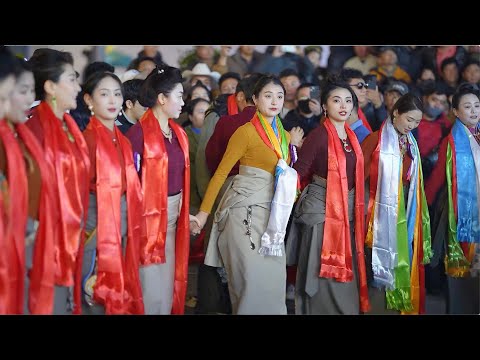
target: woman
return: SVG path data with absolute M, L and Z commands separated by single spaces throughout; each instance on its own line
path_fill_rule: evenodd
M 8 256 L 10 241 L 6 241 L 9 214 L 8 203 L 9 194 L 7 180 L 4 173 L 0 169 L 0 288 L 4 289 L 3 296 L 0 297 L 0 314 L 12 313 L 9 302 L 11 292 L 9 284 L 10 278 L 8 270 L 13 268 L 11 263 L 12 257 Z M 10 94 L 15 86 L 16 78 L 14 56 L 3 44 L 0 48 L 0 123 L 4 118 L 6 113 L 10 105 Z
M 115 120 L 122 108 L 123 100 L 123 88 L 120 79 L 110 72 L 98 72 L 90 75 L 83 87 L 84 99 L 92 115 L 86 129 L 83 133 L 89 150 L 91 168 L 90 173 L 90 184 L 89 207 L 86 230 L 89 235 L 85 243 L 82 276 L 82 289 L 85 293 L 84 314 L 143 314 L 144 310 L 139 277 L 139 253 L 142 218 L 142 201 L 141 186 L 134 166 L 132 149 L 129 141 L 115 125 Z
M 364 255 L 364 192 L 363 157 L 359 143 L 355 134 L 346 123 L 353 111 L 355 94 L 349 84 L 329 79 L 326 84 L 321 99 L 326 120 L 309 134 L 301 148 L 295 168 L 303 182 L 311 182 L 304 190 L 296 206 L 289 235 L 287 252 L 289 265 L 298 264 L 296 286 L 296 314 L 358 314 L 369 310 L 369 304 Z
M 142 235 L 140 250 L 140 276 L 146 314 L 183 314 L 187 287 L 189 243 L 190 165 L 187 133 L 173 120 L 178 118 L 184 105 L 182 79 L 180 69 L 164 65 L 153 70 L 145 80 L 139 95 L 139 103 L 149 108 L 139 122 L 130 128 L 126 135 L 131 142 L 134 153 L 134 163 L 141 179 L 143 194 L 143 213 L 146 223 L 146 233 Z
M 226 271 L 233 314 L 286 314 L 285 290 L 286 276 L 286 268 L 283 242 L 287 223 L 296 194 L 297 174 L 289 165 L 291 161 L 290 135 L 284 130 L 278 115 L 284 104 L 285 88 L 277 77 L 263 75 L 256 84 L 253 93 L 253 98 L 257 111 L 251 121 L 239 127 L 231 137 L 222 160 L 209 184 L 199 212 L 196 216 L 200 224 L 199 229 L 191 228 L 196 234 L 205 224 L 218 193 L 233 166 L 240 160 L 240 172 L 233 179 L 225 192 L 216 212 L 204 264 L 216 267 L 225 267 Z M 296 145 L 302 139 L 295 139 Z
M 419 125 L 422 118 L 423 109 L 422 100 L 408 92 L 397 100 L 389 117 L 382 125 L 380 130 L 368 136 L 362 144 L 365 160 L 365 178 L 370 181 L 370 185 L 367 220 L 367 234 L 365 242 L 371 248 L 372 254 L 371 264 L 373 273 L 373 285 L 383 290 L 372 290 L 372 313 L 388 313 L 387 309 L 391 309 L 398 313 L 420 314 L 425 312 L 425 288 L 424 265 L 428 263 L 432 255 L 430 239 L 430 220 L 425 197 L 420 155 L 418 146 L 411 132 Z
M 55 206 L 58 210 L 58 219 L 54 222 L 55 272 L 54 314 L 81 313 L 81 295 L 79 286 L 73 291 L 74 284 L 80 281 L 83 249 L 84 231 L 88 207 L 88 177 L 90 165 L 86 143 L 77 125 L 67 111 L 77 107 L 76 97 L 80 90 L 77 80 L 77 74 L 73 67 L 73 58 L 71 53 L 46 48 L 36 49 L 28 62 L 32 67 L 34 75 L 36 99 L 42 102 L 32 110 L 32 115 L 26 124 L 40 142 L 47 165 L 50 170 L 50 180 L 55 190 Z
M 55 190 L 50 181 L 51 175 L 44 158 L 43 151 L 35 136 L 24 124 L 31 105 L 35 98 L 34 78 L 31 69 L 24 59 L 16 58 L 18 75 L 15 87 L 10 97 L 10 107 L 6 115 L 6 121 L 0 121 L 0 170 L 6 174 L 9 181 L 11 195 L 9 201 L 11 208 L 11 216 L 9 222 L 13 230 L 11 234 L 10 241 L 15 244 L 17 264 L 9 269 L 16 271 L 13 279 L 17 285 L 17 294 L 12 304 L 12 313 L 21 314 L 51 314 L 53 310 L 54 280 L 54 250 L 53 225 L 57 215 L 53 194 Z
M 185 129 L 189 142 L 189 148 L 191 167 L 191 176 L 190 205 L 191 213 L 197 213 L 200 205 L 201 198 L 196 186 L 195 165 L 195 161 L 198 143 L 204 122 L 205 117 L 205 113 L 209 106 L 209 102 L 200 97 L 191 101 L 188 105 L 187 113 L 191 124 L 186 127 Z
M 448 307 L 447 312 L 451 314 L 479 314 L 478 272 L 480 268 L 479 244 L 480 240 L 480 141 L 480 92 L 476 86 L 468 84 L 462 84 L 452 96 L 452 104 L 453 112 L 456 118 L 449 135 L 442 141 L 439 152 L 439 158 L 426 187 L 426 194 L 428 202 L 435 211 L 434 219 L 432 228 L 434 236 L 434 256 L 431 266 L 437 266 L 438 262 L 444 259 L 448 290 L 447 301 Z

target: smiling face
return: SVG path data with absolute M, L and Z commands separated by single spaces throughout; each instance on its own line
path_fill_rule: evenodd
M 336 88 L 330 92 L 330 94 L 327 99 L 327 101 L 323 108 L 327 111 L 328 117 L 331 120 L 339 122 L 343 122 L 348 119 L 353 109 L 353 102 L 352 95 L 348 89 L 342 88 Z
M 253 98 L 255 104 L 259 112 L 270 122 L 274 117 L 280 113 L 283 107 L 284 103 L 285 96 L 282 86 L 272 83 L 267 83 L 259 93 L 258 98 L 254 95 Z
M 407 134 L 416 128 L 420 124 L 423 113 L 419 110 L 413 110 L 400 114 L 399 114 L 397 109 L 393 113 L 394 118 L 393 120 L 393 124 L 397 131 L 402 134 Z
M 123 97 L 120 84 L 116 80 L 109 76 L 105 76 L 98 84 L 91 95 L 85 95 L 85 101 L 89 107 L 92 104 L 95 115 L 99 120 L 106 121 L 114 121 L 118 115 L 123 105 Z
M 478 97 L 474 94 L 465 94 L 460 98 L 459 102 L 458 109 L 453 109 L 455 116 L 459 118 L 462 123 L 466 126 L 470 128 L 474 127 L 478 124 L 480 115 L 480 101 Z
M 35 95 L 34 78 L 33 73 L 29 71 L 24 71 L 17 79 L 16 84 L 11 94 L 10 99 L 10 108 L 6 115 L 7 119 L 15 123 L 24 123 L 27 119 L 27 115 L 30 109 L 31 105 L 35 99 Z

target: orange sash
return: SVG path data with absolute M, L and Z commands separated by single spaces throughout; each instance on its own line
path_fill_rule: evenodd
M 7 181 L 9 186 L 10 200 L 6 212 L 7 224 L 5 238 L 7 242 L 6 247 L 8 272 L 7 293 L 10 295 L 6 311 L 7 314 L 23 314 L 24 288 L 25 266 L 25 235 L 28 212 L 28 186 L 26 174 L 24 157 L 18 142 L 15 137 L 14 133 L 5 120 L 0 121 L 0 138 L 6 151 L 7 165 Z
M 50 180 L 51 178 L 45 159 L 42 147 L 34 135 L 25 124 L 17 124 L 16 128 L 20 137 L 24 143 L 30 154 L 36 162 L 40 170 L 42 180 L 39 207 L 39 225 L 36 235 L 33 254 L 33 264 L 29 274 L 29 297 L 28 301 L 29 311 L 32 314 L 52 314 L 54 302 L 54 286 L 55 274 L 54 251 L 54 225 L 58 218 L 58 212 L 54 202 L 55 201 L 54 194 L 56 190 Z
M 165 246 L 167 226 L 168 168 L 168 157 L 159 123 L 150 108 L 140 120 L 144 137 L 144 150 L 142 166 L 142 185 L 144 197 L 143 210 L 146 226 L 142 238 L 140 250 L 140 261 L 142 265 L 165 263 Z M 175 253 L 175 275 L 172 314 L 183 314 L 186 292 L 188 272 L 189 242 L 190 242 L 189 223 L 190 174 L 189 148 L 187 135 L 183 129 L 170 118 L 169 125 L 175 133 L 184 155 L 185 163 L 182 201 L 182 205 L 179 217 L 177 221 Z
M 121 164 L 115 145 L 112 141 L 111 132 L 95 117 L 91 117 L 87 129 L 93 130 L 96 140 L 96 189 L 98 214 L 97 219 L 97 278 L 94 289 L 94 301 L 104 305 L 106 314 L 144 314 L 143 302 L 139 277 L 139 251 L 142 219 L 141 206 L 142 199 L 140 182 L 133 163 L 133 155 L 130 143 L 115 125 L 114 131 L 125 161 L 127 210 L 128 237 L 125 260 L 122 253 L 122 248 L 120 208 L 122 192 Z
M 323 243 L 321 254 L 321 262 L 320 277 L 332 278 L 340 282 L 346 282 L 353 281 L 351 244 L 348 211 L 348 187 L 346 169 L 346 159 L 343 148 L 334 126 L 328 118 L 324 123 L 328 133 L 328 162 L 326 208 Z M 364 163 L 363 154 L 355 134 L 349 127 L 345 126 L 346 132 L 356 156 L 355 187 L 355 236 L 356 252 L 358 267 L 360 307 L 361 311 L 366 313 L 370 308 L 368 294 L 364 253 Z
M 55 115 L 47 103 L 42 102 L 32 111 L 33 117 L 28 121 L 39 121 L 44 131 L 44 151 L 47 164 L 51 169 L 51 173 L 55 175 L 51 180 L 57 188 L 57 205 L 60 211 L 60 219 L 55 229 L 55 284 L 61 286 L 73 286 L 75 282 L 81 283 L 81 271 L 83 255 L 84 232 L 82 226 L 86 221 L 88 206 L 88 195 L 89 173 L 90 164 L 87 145 L 76 123 L 69 114 L 64 114 L 63 118 L 75 142 L 71 142 L 62 128 L 61 122 Z M 78 315 L 81 311 L 81 290 L 80 286 L 75 286 L 74 298 L 75 304 L 74 313 Z

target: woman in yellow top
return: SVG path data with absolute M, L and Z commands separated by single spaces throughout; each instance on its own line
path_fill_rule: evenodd
M 217 209 L 205 259 L 206 265 L 226 268 L 233 314 L 287 314 L 285 299 L 286 265 L 283 242 L 287 223 L 297 191 L 297 173 L 289 166 L 296 155 L 294 146 L 290 144 L 290 136 L 284 129 L 278 116 L 284 105 L 285 88 L 275 76 L 262 76 L 255 85 L 253 99 L 258 110 L 250 122 L 238 128 L 231 138 L 224 156 L 208 187 L 197 217 L 200 229 L 204 226 L 219 191 L 233 166 L 240 160 L 240 170 L 227 189 Z M 291 140 L 296 145 L 301 141 L 301 137 Z M 193 232 L 198 232 L 198 228 L 192 224 Z

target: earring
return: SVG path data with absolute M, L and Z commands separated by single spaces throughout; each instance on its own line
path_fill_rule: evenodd
M 325 110 L 324 108 L 324 113 L 325 117 L 328 117 L 327 112 L 326 108 Z
M 56 97 L 55 94 L 52 98 L 52 105 L 55 112 L 57 108 L 57 106 Z
M 90 111 L 91 116 L 94 116 L 93 105 L 89 105 L 88 108 Z

